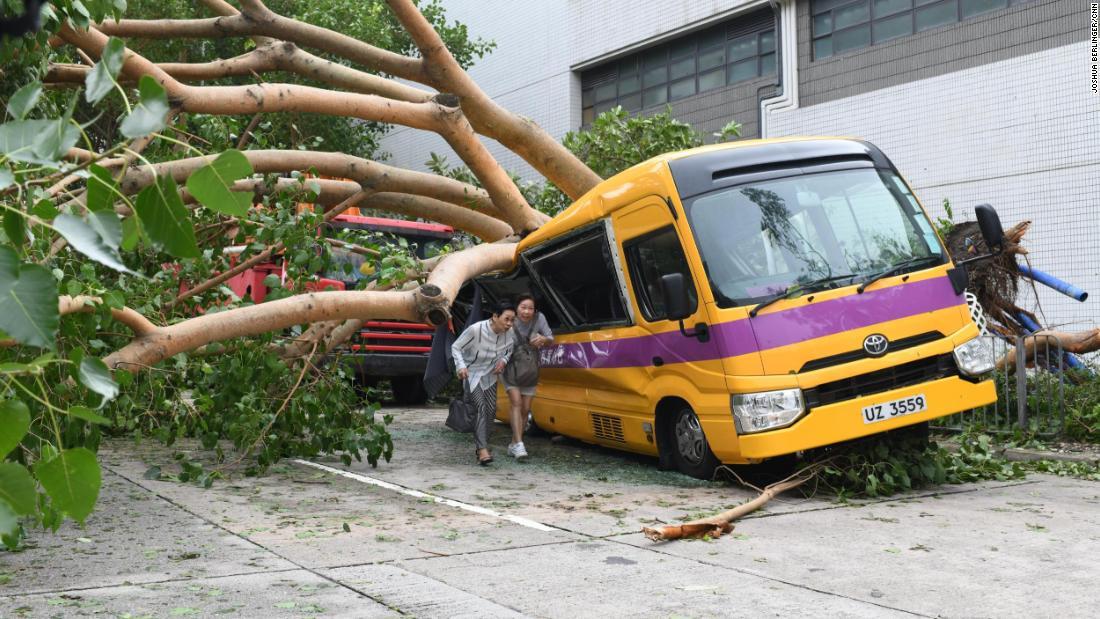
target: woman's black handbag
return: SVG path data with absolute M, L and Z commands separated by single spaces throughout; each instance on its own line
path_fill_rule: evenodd
M 463 396 L 460 398 L 453 398 L 450 403 L 448 416 L 446 420 L 445 425 L 455 431 L 465 433 L 469 433 L 473 432 L 476 413 L 476 408 L 470 400 L 466 380 L 462 380 L 463 388 Z

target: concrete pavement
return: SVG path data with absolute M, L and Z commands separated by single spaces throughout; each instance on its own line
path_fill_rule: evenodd
M 1021 482 L 950 486 L 887 500 L 841 505 L 820 498 L 784 497 L 740 522 L 731 537 L 711 541 L 649 542 L 638 531 L 641 526 L 713 513 L 748 499 L 753 492 L 656 470 L 654 461 L 569 441 L 530 438 L 531 461 L 521 464 L 504 458 L 505 428 L 493 430 L 497 461 L 490 469 L 474 466 L 471 440 L 443 428 L 444 410 L 393 411 L 396 458 L 373 469 L 362 463 L 347 468 L 356 478 L 285 461 L 263 477 L 220 480 L 209 490 L 174 482 L 143 479 L 147 466 L 158 463 L 170 472 L 171 450 L 119 441 L 104 448 L 105 483 L 99 506 L 83 530 L 67 523 L 57 535 L 35 531 L 25 552 L 0 554 L 0 616 L 219 616 L 616 617 L 841 616 L 1090 617 L 1096 614 L 1100 548 L 1100 484 L 1037 475 Z M 318 460 L 331 469 L 346 470 L 337 460 Z

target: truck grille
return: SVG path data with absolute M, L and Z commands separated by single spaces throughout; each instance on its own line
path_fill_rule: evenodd
M 434 328 L 430 325 L 392 321 L 367 321 L 354 339 L 350 348 L 355 352 L 388 353 L 430 353 Z
M 958 370 L 951 353 L 923 359 L 823 384 L 803 391 L 809 409 L 859 397 L 887 391 L 928 381 L 958 375 Z
M 799 372 L 807 372 L 871 357 L 864 349 L 859 349 L 808 361 L 802 366 Z M 894 352 L 938 340 L 946 337 L 943 333 L 936 331 L 931 331 L 916 335 L 891 341 L 889 347 L 888 353 Z

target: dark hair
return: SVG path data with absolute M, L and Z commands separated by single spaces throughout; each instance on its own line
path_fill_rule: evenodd
M 506 311 L 511 311 L 515 312 L 515 305 L 511 301 L 507 300 L 501 300 L 493 306 L 493 315 L 498 316 L 502 314 Z
M 538 303 L 533 295 L 529 293 L 522 293 L 516 296 L 515 305 L 518 309 L 518 307 L 522 302 L 526 300 L 530 300 L 537 310 Z

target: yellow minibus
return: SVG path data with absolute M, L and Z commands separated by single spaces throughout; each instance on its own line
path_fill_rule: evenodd
M 513 271 L 475 280 L 485 298 L 493 300 L 532 290 L 555 332 L 555 344 L 540 350 L 542 373 L 532 415 L 539 428 L 600 445 L 658 456 L 663 464 L 708 479 L 718 465 L 752 463 L 923 422 L 994 402 L 996 395 L 989 375 L 994 365 L 964 298 L 966 265 L 955 265 L 909 186 L 884 154 L 868 142 L 833 137 L 742 141 L 662 155 L 607 179 L 518 245 Z M 994 210 L 978 206 L 978 219 L 988 248 L 999 248 L 1004 237 Z M 497 418 L 507 420 L 509 400 L 500 393 Z

